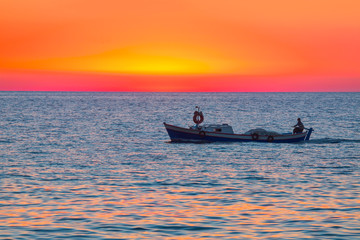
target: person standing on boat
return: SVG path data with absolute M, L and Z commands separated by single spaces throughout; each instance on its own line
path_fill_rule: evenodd
M 294 127 L 293 134 L 300 133 L 302 133 L 304 129 L 304 127 L 303 123 L 302 123 L 300 118 L 297 119 L 297 124 L 292 127 Z

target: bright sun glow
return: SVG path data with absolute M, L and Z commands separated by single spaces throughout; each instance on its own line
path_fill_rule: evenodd
M 173 43 L 172 45 L 168 44 L 146 44 L 124 47 L 120 49 L 104 52 L 99 54 L 76 57 L 62 58 L 53 58 L 42 60 L 38 60 L 27 63 L 27 69 L 34 69 L 43 70 L 52 69 L 58 71 L 74 71 L 97 72 L 148 75 L 185 75 L 214 74 L 233 73 L 233 72 L 246 74 L 252 71 L 260 71 L 259 63 L 251 65 L 249 61 L 241 60 L 230 55 L 210 48 L 184 44 L 182 45 Z M 258 65 L 255 70 L 253 65 Z
M 103 64 L 99 64 L 96 66 L 92 66 L 92 69 L 98 69 L 98 71 L 113 72 L 125 73 L 134 74 L 159 74 L 164 75 L 192 74 L 196 74 L 207 73 L 211 71 L 211 67 L 205 62 L 189 59 L 184 59 L 176 57 L 170 56 L 143 56 L 139 57 L 129 56 L 125 59 L 118 58 L 108 59 L 104 60 Z

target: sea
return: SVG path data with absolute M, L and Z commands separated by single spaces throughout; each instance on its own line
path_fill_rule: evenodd
M 177 93 L 85 92 L 0 92 L 0 239 L 360 239 L 360 93 Z M 258 128 L 284 133 L 291 132 L 299 117 L 306 127 L 315 128 L 310 141 L 298 143 L 260 143 L 256 142 L 218 143 L 171 143 L 162 122 L 187 127 L 193 125 L 192 118 L 196 105 L 204 113 L 205 123 L 229 123 L 236 133 L 243 133 L 251 129 Z

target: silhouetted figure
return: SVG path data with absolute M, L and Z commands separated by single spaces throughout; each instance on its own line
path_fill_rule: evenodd
M 297 121 L 298 121 L 296 125 L 292 126 L 294 127 L 293 134 L 300 133 L 302 133 L 304 129 L 304 127 L 303 123 L 302 123 L 300 118 L 298 118 Z

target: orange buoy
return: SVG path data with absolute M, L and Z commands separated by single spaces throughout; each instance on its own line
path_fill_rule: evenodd
M 203 112 L 195 111 L 194 113 L 193 120 L 195 124 L 199 124 L 203 122 L 204 121 L 204 117 L 202 113 Z

